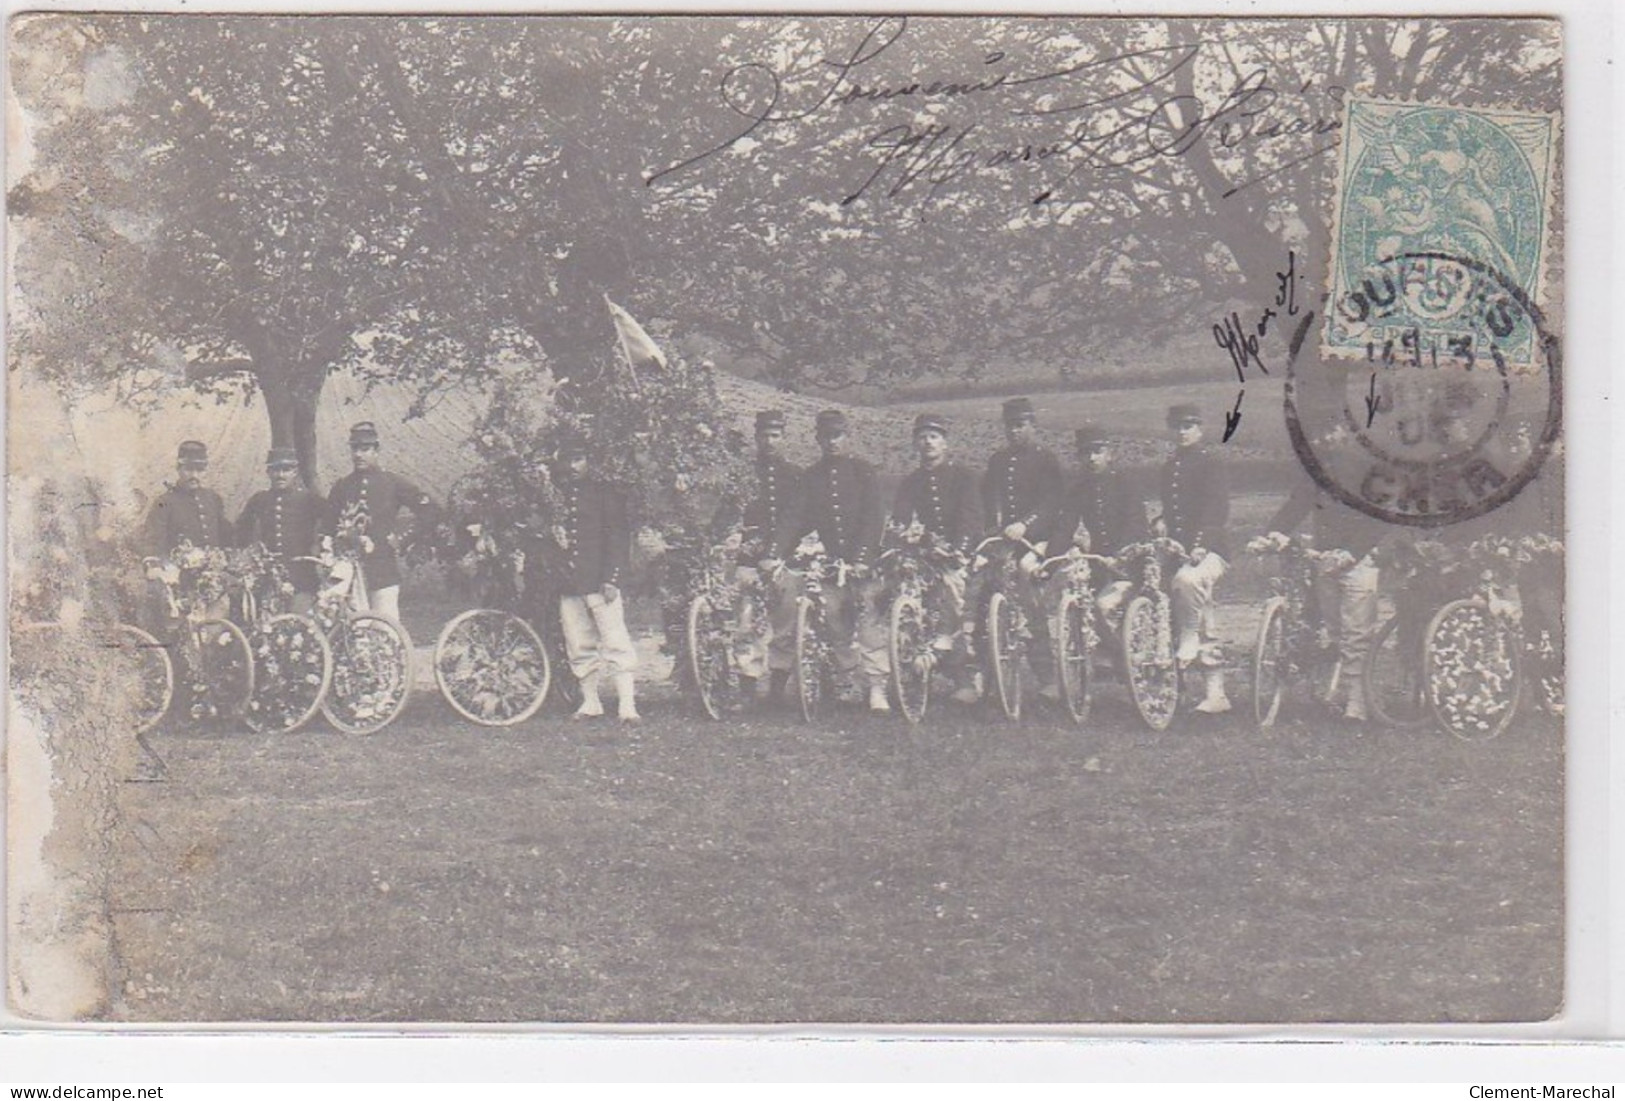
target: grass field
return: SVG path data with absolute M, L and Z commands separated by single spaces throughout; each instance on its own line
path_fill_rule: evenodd
M 282 738 L 159 731 L 152 741 L 168 766 L 164 782 L 125 784 L 115 911 L 120 971 L 115 1016 L 123 1021 L 1123 1023 L 1499 1021 L 1548 1017 L 1562 1005 L 1562 737 L 1556 721 L 1530 718 L 1490 744 L 1294 716 L 1265 733 L 1240 718 L 1185 717 L 1160 735 L 1142 728 L 1117 687 L 1105 685 L 1085 730 L 1040 713 L 1017 725 L 944 705 L 921 728 L 844 711 L 813 728 L 776 713 L 716 725 L 659 684 L 644 693 L 644 724 L 576 723 L 548 711 L 516 730 L 490 731 L 462 722 L 426 692 L 385 732 L 355 739 L 318 726 Z M 1227 635 L 1240 647 L 1257 616 L 1254 606 L 1226 608 Z

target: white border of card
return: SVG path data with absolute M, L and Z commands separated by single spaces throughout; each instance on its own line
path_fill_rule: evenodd
M 1277 1026 L 1017 1028 L 924 1028 L 628 1029 L 435 1027 L 433 1038 L 407 1026 L 329 1028 L 48 1026 L 10 1016 L 0 1017 L 0 1081 L 35 1082 L 91 1073 L 133 1080 L 143 1073 L 217 1081 L 296 1078 L 306 1066 L 317 1077 L 380 1080 L 455 1078 L 823 1079 L 852 1076 L 895 1081 L 936 1077 L 1030 1080 L 1058 1078 L 1320 1080 L 1389 1077 L 1482 1080 L 1488 1064 L 1508 1079 L 1525 1067 L 1553 1073 L 1552 1064 L 1516 1061 L 1556 1057 L 1572 1042 L 1625 1037 L 1625 877 L 1609 871 L 1624 843 L 1617 809 L 1625 798 L 1625 755 L 1609 751 L 1625 702 L 1610 624 L 1625 624 L 1625 552 L 1611 535 L 1613 514 L 1625 514 L 1625 468 L 1607 441 L 1625 425 L 1611 395 L 1609 329 L 1624 337 L 1613 270 L 1625 236 L 1613 223 L 1612 206 L 1624 196 L 1608 160 L 1624 105 L 1609 67 L 1619 32 L 1608 0 L 1568 0 L 1533 11 L 1511 2 L 1409 4 L 1383 14 L 1554 15 L 1564 19 L 1566 71 L 1562 150 L 1566 184 L 1564 412 L 1567 447 L 1568 642 L 1567 863 L 1565 1007 L 1557 1019 L 1539 1024 L 1464 1026 Z M 1081 11 L 1067 4 L 1023 8 L 1021 14 L 1281 16 L 1310 13 L 1302 4 L 1208 0 Z M 299 4 L 209 5 L 211 12 L 315 11 Z M 931 13 L 988 12 L 994 5 L 954 3 L 924 8 Z M 445 4 L 397 3 L 390 13 L 447 12 Z M 118 5 L 114 10 L 196 12 L 192 5 Z M 705 11 L 760 12 L 756 5 L 707 5 Z M 578 4 L 570 12 L 614 12 L 625 6 Z M 458 11 L 516 13 L 515 7 L 458 7 Z M 373 12 L 373 5 L 346 5 L 320 11 Z M 838 11 L 883 11 L 873 5 L 840 5 Z M 1481 1041 L 1512 1045 L 1487 1056 Z M 43 3 L 28 10 L 74 10 L 68 5 Z

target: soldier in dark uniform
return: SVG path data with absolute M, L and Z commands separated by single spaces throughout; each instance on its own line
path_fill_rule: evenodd
M 202 485 L 202 478 L 208 467 L 208 448 L 200 441 L 188 440 L 180 443 L 177 453 L 177 480 L 153 503 L 146 520 L 144 541 L 148 556 L 169 561 L 177 548 L 184 544 L 199 548 L 222 547 L 229 542 L 229 533 L 222 500 L 217 492 Z M 149 568 L 146 604 L 141 613 L 146 626 L 162 637 L 171 630 L 171 589 Z M 207 610 L 211 615 L 224 616 L 226 609 L 224 600 Z
M 1182 544 L 1189 558 L 1177 568 L 1169 585 L 1179 661 L 1200 664 L 1206 671 L 1204 699 L 1195 706 L 1202 713 L 1221 713 L 1231 709 L 1225 692 L 1220 652 L 1214 627 L 1215 586 L 1228 570 L 1230 489 L 1224 461 L 1215 450 L 1203 445 L 1202 417 L 1198 405 L 1177 403 L 1168 410 L 1167 423 L 1176 443 L 1173 454 L 1163 467 L 1161 481 L 1162 525 L 1167 535 Z
M 991 455 L 982 483 L 985 533 L 1028 542 L 1043 548 L 1047 539 L 1046 522 L 1051 519 L 1065 481 L 1058 456 L 1038 443 L 1035 409 L 1030 398 L 1021 397 L 1004 401 L 1001 411 L 1008 445 Z M 1029 621 L 1037 627 L 1031 652 L 1031 663 L 1045 695 L 1055 696 L 1054 664 L 1049 658 L 1047 631 L 1048 614 L 1039 587 L 1031 582 L 1031 572 L 1038 566 L 1036 555 L 1002 548 L 996 554 L 1018 554 L 1022 562 L 1021 583 L 1015 595 L 1024 605 Z M 1000 573 L 1001 562 L 992 562 L 973 579 L 973 607 L 979 610 L 986 600 L 986 579 Z M 954 694 L 962 702 L 972 702 L 975 692 L 962 689 Z
M 778 554 L 794 518 L 803 470 L 783 457 L 782 451 L 787 425 L 786 414 L 780 410 L 763 410 L 755 415 L 756 462 L 753 495 L 742 512 L 740 571 L 742 581 L 761 579 L 769 601 L 768 628 L 765 638 L 752 623 L 742 622 L 738 657 L 745 691 L 753 695 L 755 682 L 766 672 L 769 677 L 769 695 L 775 701 L 782 700 L 794 659 L 794 629 L 798 592 L 783 574 Z
M 902 480 L 896 494 L 892 511 L 893 523 L 905 529 L 917 523 L 926 533 L 940 538 L 960 557 L 958 566 L 941 572 L 928 596 L 945 631 L 933 643 L 945 657 L 953 651 L 956 637 L 970 638 L 964 629 L 968 555 L 981 533 L 981 507 L 976 474 L 968 467 L 949 461 L 949 423 L 943 416 L 926 413 L 915 417 L 913 434 L 920 465 Z M 974 665 L 966 659 L 952 669 L 958 689 L 975 696 Z
M 296 560 L 311 555 L 315 549 L 324 507 L 322 499 L 303 485 L 298 476 L 298 459 L 294 448 L 273 447 L 267 455 L 267 472 L 271 487 L 258 492 L 250 498 L 235 526 L 235 543 L 242 548 L 260 543 L 284 565 L 294 589 L 293 611 L 308 612 L 313 606 L 318 583 L 317 571 L 313 562 Z
M 146 541 L 148 553 L 161 558 L 166 557 L 183 542 L 202 549 L 227 545 L 229 530 L 226 523 L 223 503 L 218 493 L 202 485 L 202 478 L 208 467 L 208 453 L 205 443 L 189 439 L 179 445 L 177 455 L 177 481 L 154 502 L 146 522 Z
M 619 719 L 632 723 L 641 719 L 635 706 L 634 683 L 637 655 L 625 622 L 625 605 L 619 585 L 629 569 L 632 531 L 626 496 L 612 485 L 590 475 L 586 442 L 572 438 L 561 443 L 556 481 L 560 504 L 552 534 L 557 548 L 561 624 L 571 669 L 579 682 L 583 698 L 575 714 L 577 718 L 595 718 L 604 715 L 599 683 L 607 670 L 617 693 Z
M 404 478 L 379 467 L 380 436 L 373 422 L 358 422 L 349 431 L 354 471 L 334 483 L 319 531 L 323 537 L 345 536 L 354 539 L 365 575 L 371 609 L 398 619 L 401 572 L 394 541 L 401 510 L 411 511 L 420 523 L 434 523 L 439 511 L 429 495 Z M 357 518 L 354 530 L 342 533 L 338 530 L 348 515 Z
M 840 410 L 826 410 L 817 414 L 815 432 L 823 457 L 805 472 L 796 522 L 790 525 L 780 547 L 781 557 L 789 557 L 804 537 L 816 533 L 829 558 L 865 569 L 871 564 L 884 521 L 877 478 L 873 466 L 849 454 L 848 418 Z M 846 669 L 857 668 L 867 685 L 870 711 L 890 711 L 887 688 L 889 669 L 886 629 L 874 604 L 881 588 L 876 578 L 849 577 L 845 586 L 838 586 L 832 577 L 823 586 L 829 621 L 839 637 L 851 637 L 851 644 L 837 648 L 836 659 Z
M 1104 431 L 1095 425 L 1085 425 L 1075 431 L 1076 448 L 1082 471 L 1060 497 L 1054 519 L 1045 526 L 1050 533 L 1053 552 L 1058 553 L 1069 543 L 1097 555 L 1112 557 L 1131 544 L 1145 541 L 1150 536 L 1144 501 L 1123 473 L 1113 470 L 1111 443 Z M 1132 582 L 1097 572 L 1094 579 L 1106 582 L 1097 590 L 1096 607 L 1103 619 L 1111 621 L 1132 588 Z

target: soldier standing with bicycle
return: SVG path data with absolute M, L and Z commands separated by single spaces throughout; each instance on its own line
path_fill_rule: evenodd
M 318 578 L 314 562 L 307 560 L 314 550 L 324 507 L 323 500 L 299 481 L 297 453 L 292 447 L 272 447 L 267 456 L 267 473 L 270 486 L 250 498 L 235 526 L 235 544 L 241 548 L 260 543 L 281 563 L 294 590 L 292 609 L 295 613 L 308 613 L 313 609 L 318 585 Z
M 326 537 L 342 536 L 353 540 L 365 575 L 369 608 L 398 621 L 401 572 L 394 541 L 401 510 L 409 510 L 420 523 L 433 523 L 439 512 L 429 495 L 402 476 L 380 468 L 381 437 L 371 421 L 355 423 L 350 430 L 350 446 L 354 470 L 333 485 L 319 533 Z M 347 521 L 353 521 L 353 530 L 340 532 Z
M 765 670 L 769 678 L 769 701 L 782 704 L 793 664 L 797 589 L 783 574 L 779 550 L 794 519 L 792 512 L 799 498 L 803 470 L 782 456 L 788 418 L 782 410 L 763 410 L 755 415 L 755 438 L 756 450 L 754 495 L 743 511 L 740 568 L 742 576 L 755 570 L 761 580 L 768 604 L 768 628 L 764 637 L 748 623 L 740 623 L 742 641 L 739 649 L 742 689 L 747 699 L 755 699 L 756 685 Z
M 1184 664 L 1198 663 L 1204 670 L 1204 696 L 1194 709 L 1212 715 L 1230 711 L 1214 621 L 1216 585 L 1227 571 L 1230 488 L 1223 459 L 1203 443 L 1202 415 L 1198 406 L 1184 402 L 1169 407 L 1166 422 L 1175 442 L 1174 453 L 1163 467 L 1161 479 L 1162 525 L 1167 535 L 1184 547 L 1188 558 L 1175 569 L 1170 588 L 1177 661 Z
M 857 669 L 867 689 L 869 711 L 879 714 L 891 711 L 887 691 L 889 664 L 887 632 L 875 605 L 880 589 L 880 581 L 866 575 L 880 536 L 883 519 L 876 471 L 870 464 L 850 454 L 847 416 L 837 409 L 818 412 L 814 430 L 823 457 L 805 472 L 797 516 L 780 545 L 780 557 L 789 558 L 804 537 L 816 532 L 829 558 L 855 568 L 844 584 L 829 580 L 824 591 L 830 625 L 838 637 L 852 641 L 836 648 L 836 662 L 845 670 Z
M 1008 445 L 991 455 L 982 483 L 985 531 L 1012 540 L 1023 540 L 1038 546 L 1046 539 L 1045 521 L 1050 518 L 1063 486 L 1062 468 L 1058 456 L 1038 443 L 1036 413 L 1031 398 L 1021 397 L 1004 401 L 1001 412 Z M 1031 623 L 1041 625 L 1047 621 L 1036 585 L 1030 584 L 1030 567 L 1037 567 L 1035 556 L 1023 555 L 1022 591 L 1012 596 L 1020 600 Z M 1041 684 L 1040 692 L 1054 699 L 1053 664 L 1047 657 L 1047 642 L 1041 630 L 1034 635 L 1033 665 Z M 975 702 L 975 687 L 959 689 L 953 697 L 960 702 Z M 973 607 L 980 608 L 985 596 L 984 585 L 977 585 Z M 1000 572 L 996 568 L 984 571 L 989 577 Z M 975 624 L 966 624 L 967 633 L 973 633 Z
M 981 530 L 977 478 L 972 470 L 949 460 L 949 423 L 943 416 L 926 413 L 915 417 L 913 437 L 920 463 L 900 484 L 893 504 L 892 521 L 903 529 L 918 523 L 928 537 L 938 537 L 960 558 L 958 567 L 942 571 L 931 587 L 929 597 L 935 604 L 936 617 L 944 632 L 932 644 L 945 657 L 954 651 L 956 637 L 969 638 L 958 633 L 965 616 L 968 555 Z M 965 691 L 975 698 L 974 665 L 969 654 L 961 654 L 964 659 L 951 669 L 957 691 Z
M 201 481 L 209 466 L 207 446 L 201 441 L 189 440 L 180 443 L 177 450 L 177 481 L 154 502 L 146 520 L 144 539 L 147 555 L 167 561 L 182 544 L 201 549 L 226 546 L 229 533 L 222 500 L 217 492 L 204 486 Z M 162 637 L 169 631 L 171 593 L 167 585 L 153 574 L 149 565 L 146 605 L 141 615 L 147 626 Z M 223 616 L 226 610 L 223 599 L 209 610 L 211 615 Z
M 1123 548 L 1150 538 L 1144 502 L 1123 473 L 1113 469 L 1111 442 L 1103 430 L 1093 424 L 1076 429 L 1075 442 L 1081 472 L 1059 497 L 1054 519 L 1045 525 L 1059 554 L 1062 544 L 1070 542 L 1083 550 L 1105 557 L 1116 556 Z M 1096 592 L 1096 607 L 1103 621 L 1113 622 L 1134 584 L 1123 577 L 1109 580 Z

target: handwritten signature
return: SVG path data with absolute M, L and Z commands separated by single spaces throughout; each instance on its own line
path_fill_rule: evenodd
M 1223 192 L 1226 197 L 1336 148 L 1344 88 L 1331 84 L 1319 89 L 1328 100 L 1320 111 L 1308 107 L 1309 83 L 1298 89 L 1296 107 L 1272 83 L 1264 67 L 1242 72 L 1211 106 L 1193 92 L 1196 62 L 1207 42 L 1179 43 L 1093 57 L 1059 68 L 1024 73 L 1005 51 L 988 51 L 973 71 L 948 78 L 910 78 L 900 83 L 863 82 L 872 66 L 906 35 L 909 18 L 896 15 L 872 21 L 852 49 L 790 72 L 756 61 L 729 68 L 718 87 L 722 105 L 744 121 L 719 141 L 646 175 L 646 185 L 678 186 L 719 155 L 747 141 L 762 142 L 770 129 L 795 125 L 843 124 L 860 107 L 899 103 L 910 112 L 909 121 L 860 122 L 861 145 L 873 162 L 839 197 L 844 205 L 866 197 L 896 198 L 911 190 L 925 200 L 979 177 L 1008 176 L 1022 167 L 1038 169 L 1038 181 L 1026 194 L 1033 204 L 1076 203 L 1067 188 L 1083 174 L 1140 170 L 1161 159 L 1183 157 L 1202 141 L 1225 152 L 1252 144 L 1297 141 L 1308 148 Z M 927 101 L 1000 101 L 993 113 L 971 120 L 946 117 L 921 124 L 914 112 Z M 988 118 L 1017 136 L 985 133 Z

